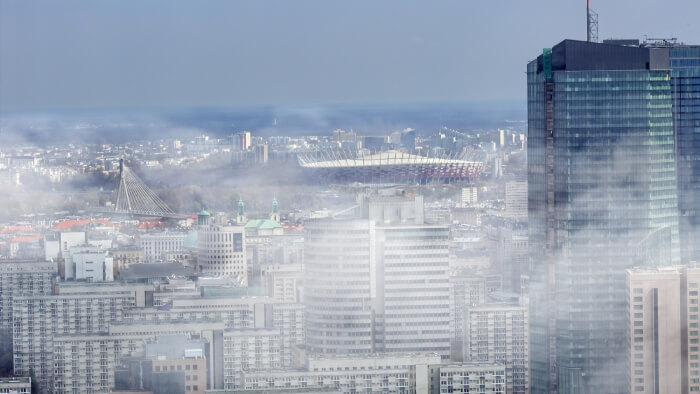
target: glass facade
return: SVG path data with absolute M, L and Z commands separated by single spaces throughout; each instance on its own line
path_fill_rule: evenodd
M 683 47 L 670 47 L 669 52 L 671 71 L 671 83 L 673 103 L 673 111 L 677 153 L 679 221 L 681 240 L 681 253 L 683 262 L 700 261 L 700 204 L 700 142 L 700 47 Z
M 584 61 L 595 66 L 590 72 L 566 61 L 576 58 L 577 47 L 553 48 L 555 59 L 550 79 L 545 78 L 547 62 L 542 57 L 528 64 L 528 150 L 531 344 L 531 376 L 533 393 L 556 391 L 560 393 L 627 393 L 625 270 L 634 266 L 667 265 L 680 263 L 674 143 L 670 74 L 668 70 L 633 69 L 637 64 L 628 66 L 616 59 L 620 69 L 602 70 L 595 56 Z M 605 56 L 616 57 L 614 46 L 594 43 L 577 43 L 594 56 L 599 45 L 602 64 Z

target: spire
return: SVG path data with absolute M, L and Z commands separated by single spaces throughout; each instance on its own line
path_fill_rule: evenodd
M 279 213 L 279 209 L 278 202 L 276 199 L 276 197 L 273 197 L 272 206 L 272 213 Z
M 237 207 L 237 212 L 236 223 L 239 225 L 245 225 L 247 221 L 247 219 L 245 213 L 245 205 L 243 201 L 241 196 L 239 194 L 239 199 Z
M 276 197 L 273 197 L 272 205 L 272 209 L 270 215 L 270 219 L 275 221 L 279 223 L 280 221 L 279 206 Z
M 244 215 L 245 213 L 245 205 L 243 201 L 241 196 L 239 195 L 238 207 L 237 211 L 238 215 Z

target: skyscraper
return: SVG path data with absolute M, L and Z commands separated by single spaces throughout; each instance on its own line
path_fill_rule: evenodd
M 354 212 L 346 218 L 340 217 L 310 221 L 305 224 L 305 324 L 307 349 L 313 352 L 332 354 L 395 352 L 428 352 L 440 354 L 442 358 L 449 358 L 451 339 L 448 243 L 450 234 L 448 226 L 424 224 L 422 196 L 364 196 Z
M 700 46 L 687 46 L 680 45 L 667 48 L 670 58 L 674 129 L 677 152 L 679 221 L 681 241 L 681 254 L 683 262 L 700 261 L 700 198 L 700 161 L 697 160 L 700 155 Z
M 532 393 L 613 393 L 626 391 L 625 344 L 625 270 L 633 266 L 674 264 L 680 262 L 671 87 L 668 56 L 656 49 L 566 40 L 549 49 L 527 65 L 528 109 L 528 180 L 530 272 L 531 371 Z

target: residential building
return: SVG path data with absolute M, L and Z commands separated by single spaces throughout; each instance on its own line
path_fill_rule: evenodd
M 0 380 L 0 393 L 17 394 L 31 394 L 31 377 L 2 377 Z
M 13 313 L 13 300 L 17 297 L 39 296 L 52 294 L 53 288 L 53 281 L 57 274 L 57 263 L 32 260 L 0 260 L 0 349 L 11 349 L 12 341 Z
M 516 304 L 499 303 L 499 304 L 488 303 L 474 307 L 469 310 L 469 329 L 467 335 L 469 335 L 469 352 L 465 360 L 475 363 L 493 363 L 502 364 L 505 369 L 505 385 L 507 393 L 520 394 L 529 393 L 529 348 L 528 315 L 527 307 Z

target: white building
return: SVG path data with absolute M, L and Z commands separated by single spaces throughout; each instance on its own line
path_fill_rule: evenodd
M 64 256 L 64 276 L 66 280 L 76 280 L 95 281 L 99 282 L 104 281 L 114 281 L 114 275 L 113 257 L 109 256 L 108 252 L 96 246 L 88 245 L 72 246 Z
M 390 352 L 435 352 L 446 358 L 450 356 L 449 261 L 448 251 L 449 227 L 424 224 L 422 197 L 389 195 L 364 198 L 360 201 L 359 211 L 347 219 L 333 218 L 308 221 L 305 225 L 305 277 L 304 300 L 306 308 L 306 331 L 307 347 L 310 351 L 328 354 L 340 354 Z
M 198 227 L 198 240 L 197 263 L 199 272 L 215 276 L 226 276 L 235 278 L 239 278 L 241 283 L 247 284 L 247 263 L 246 258 L 245 235 L 244 227 L 240 226 L 231 226 L 211 224 L 205 224 Z
M 242 372 L 240 379 L 245 390 L 263 390 L 267 392 L 287 392 L 306 389 L 327 390 L 337 390 L 343 393 L 428 393 L 431 386 L 431 365 L 440 364 L 440 356 L 436 354 L 376 354 L 368 355 L 309 358 L 302 369 L 277 370 L 268 372 Z
M 528 311 L 526 306 L 506 304 L 484 304 L 469 309 L 469 353 L 468 358 L 470 362 L 483 363 L 502 363 L 505 367 L 506 387 L 507 393 L 522 394 L 529 393 L 529 344 Z
M 476 204 L 478 201 L 478 190 L 476 185 L 471 184 L 461 189 L 461 200 L 462 206 L 468 206 L 472 204 Z
M 261 267 L 261 279 L 264 293 L 280 302 L 299 302 L 299 292 L 300 284 L 303 278 L 302 264 L 282 264 L 280 265 L 266 265 Z
M 700 268 L 692 267 L 673 267 L 635 268 L 627 270 L 627 284 L 626 288 L 628 311 L 627 319 L 629 323 L 627 335 L 628 351 L 628 386 L 630 392 L 652 393 L 695 392 L 700 391 L 700 342 L 698 310 L 700 301 Z
M 146 260 L 151 262 L 164 259 L 164 254 L 168 252 L 174 252 L 183 250 L 184 241 L 187 236 L 187 233 L 169 232 L 164 232 L 160 233 L 150 233 L 142 234 L 139 238 L 139 246 L 144 252 L 144 256 Z
M 223 350 L 224 374 L 224 390 L 233 390 L 242 387 L 243 383 L 238 380 L 240 371 L 273 371 L 282 368 L 282 362 L 280 350 L 281 346 L 280 329 L 260 329 L 233 329 L 225 330 L 223 336 L 224 346 Z
M 517 181 L 506 182 L 506 187 L 505 200 L 506 208 L 505 217 L 521 220 L 526 220 L 528 217 L 528 186 L 527 182 Z
M 86 232 L 75 232 L 65 231 L 63 232 L 55 232 L 47 233 L 44 238 L 45 257 L 46 261 L 56 260 L 61 255 L 67 253 L 71 247 L 87 244 Z
M 2 377 L 0 380 L 0 393 L 17 394 L 31 394 L 31 377 Z
M 451 364 L 439 366 L 437 374 L 439 374 L 439 386 L 433 383 L 431 393 L 510 393 L 506 387 L 506 372 L 504 364 L 494 363 L 466 363 L 464 364 Z

